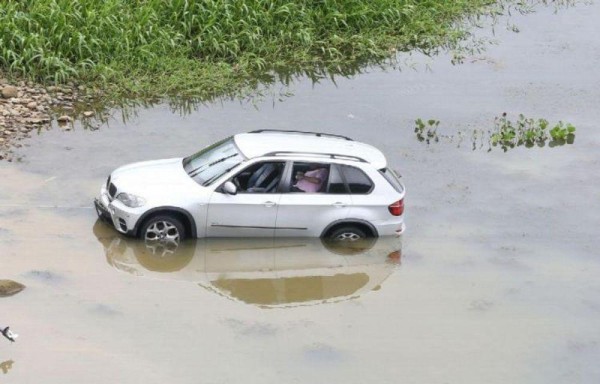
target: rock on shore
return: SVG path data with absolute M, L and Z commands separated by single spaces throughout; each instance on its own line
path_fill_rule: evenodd
M 5 297 L 14 295 L 20 292 L 24 289 L 25 289 L 25 285 L 22 284 L 11 280 L 0 280 L 0 297 Z
M 11 147 L 20 147 L 18 141 L 30 136 L 33 131 L 49 128 L 53 119 L 60 115 L 59 124 L 72 123 L 76 105 L 91 101 L 91 96 L 87 95 L 85 87 L 81 86 L 78 87 L 72 83 L 62 86 L 53 86 L 45 87 L 34 83 L 22 81 L 11 85 L 8 80 L 0 77 L 0 160 L 12 160 Z M 91 117 L 94 112 L 86 111 L 84 117 Z

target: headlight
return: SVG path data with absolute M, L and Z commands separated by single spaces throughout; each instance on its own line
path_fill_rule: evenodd
M 135 208 L 143 206 L 146 202 L 145 199 L 142 198 L 138 196 L 131 194 L 122 192 L 117 195 L 116 199 L 120 201 L 125 205 L 132 208 Z

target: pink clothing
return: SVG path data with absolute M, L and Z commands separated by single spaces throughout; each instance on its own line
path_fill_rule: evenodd
M 304 179 L 304 178 L 300 179 L 294 186 L 297 188 L 302 190 L 306 192 L 318 192 L 321 188 L 324 182 L 326 181 L 328 173 L 327 169 L 323 168 L 319 168 L 314 170 L 308 171 L 304 173 L 304 177 L 313 177 L 319 179 L 319 183 L 316 184 Z

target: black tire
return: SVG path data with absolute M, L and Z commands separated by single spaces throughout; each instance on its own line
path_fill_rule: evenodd
M 364 230 L 352 225 L 348 225 L 346 226 L 342 226 L 331 231 L 327 237 L 332 241 L 341 242 L 351 242 L 366 239 L 367 235 Z
M 147 242 L 159 241 L 166 242 L 174 242 L 178 245 L 186 237 L 185 228 L 180 220 L 173 215 L 165 214 L 161 214 L 148 219 L 141 228 L 139 236 L 141 239 Z

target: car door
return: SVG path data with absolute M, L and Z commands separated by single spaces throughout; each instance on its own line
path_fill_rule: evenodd
M 334 221 L 347 218 L 351 203 L 351 198 L 347 191 L 336 164 L 325 164 L 321 163 L 317 166 L 325 166 L 328 170 L 328 178 L 321 190 L 314 192 L 299 191 L 294 187 L 296 174 L 301 170 L 313 167 L 315 163 L 305 162 L 295 162 L 287 173 L 284 187 L 287 191 L 282 193 L 280 198 L 276 224 L 275 236 L 279 237 L 320 236 L 323 230 Z
M 238 184 L 238 192 L 234 195 L 225 193 L 221 187 L 217 188 L 212 194 L 209 201 L 206 224 L 208 237 L 273 237 L 274 233 L 278 206 L 281 195 L 277 188 L 267 191 L 259 187 L 277 184 L 276 173 L 265 176 L 265 162 L 259 162 L 250 165 L 230 179 Z M 268 165 L 276 165 L 275 170 L 282 176 L 285 162 L 268 162 Z M 248 185 L 249 181 L 263 183 L 259 185 Z

